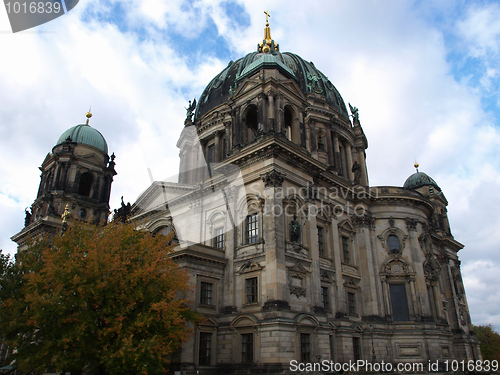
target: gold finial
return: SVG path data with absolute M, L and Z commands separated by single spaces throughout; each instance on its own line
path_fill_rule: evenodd
M 418 172 L 419 164 L 415 161 L 414 167 L 416 168 L 417 174 Z
M 86 125 L 89 125 L 89 119 L 92 117 L 91 108 L 90 106 L 88 113 L 87 111 L 86 116 L 87 118 Z
M 271 31 L 269 25 L 269 19 L 270 15 L 268 11 L 267 10 L 263 12 L 266 16 L 266 23 L 265 27 L 264 40 L 258 44 L 258 52 L 261 52 L 268 53 L 272 51 L 279 51 L 279 47 L 277 43 L 275 43 L 271 36 Z
M 70 211 L 69 210 L 69 204 L 66 204 L 64 212 L 61 216 L 62 220 L 62 223 L 65 224 L 67 223 L 69 218 L 71 215 Z

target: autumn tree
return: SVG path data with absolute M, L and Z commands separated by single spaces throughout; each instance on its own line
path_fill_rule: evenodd
M 18 368 L 36 373 L 47 371 L 85 371 L 91 374 L 159 374 L 165 370 L 170 356 L 190 334 L 188 325 L 197 321 L 200 317 L 187 307 L 187 300 L 183 299 L 188 287 L 187 275 L 170 259 L 169 237 L 137 231 L 130 224 L 110 223 L 104 227 L 82 223 L 74 223 L 66 232 L 31 243 L 28 249 L 18 254 L 16 263 L 0 252 L 0 333 L 11 348 L 15 348 L 15 357 Z
M 500 361 L 500 334 L 494 331 L 492 325 L 486 325 L 484 326 L 473 326 L 473 329 L 480 343 L 480 347 L 483 360 L 495 360 Z

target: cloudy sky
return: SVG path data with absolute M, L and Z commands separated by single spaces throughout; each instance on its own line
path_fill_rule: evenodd
M 231 61 L 254 50 L 263 37 L 264 9 L 269 10 L 273 38 L 280 44 L 280 49 L 298 54 L 324 72 L 339 90 L 345 100 L 358 107 L 362 125 L 369 141 L 367 156 L 370 184 L 401 186 L 413 170 L 414 161 L 441 186 L 449 202 L 449 216 L 454 237 L 466 246 L 459 254 L 473 323 L 492 324 L 500 331 L 500 215 L 500 157 L 500 5 L 497 1 L 443 0 L 408 1 L 402 0 L 275 0 L 204 0 L 192 1 L 170 0 L 81 0 L 71 12 L 51 22 L 23 32 L 12 34 L 6 12 L 0 9 L 0 199 L 0 248 L 13 254 L 17 248 L 9 238 L 23 228 L 25 210 L 34 200 L 39 184 L 40 165 L 59 137 L 67 128 L 83 122 L 90 105 L 94 116 L 90 121 L 107 139 L 110 152 L 115 152 L 118 173 L 112 188 L 111 207 L 118 208 L 121 196 L 132 203 L 150 184 L 149 169 L 156 181 L 177 173 L 179 152 L 174 145 L 182 129 L 188 100 L 199 97 L 210 80 Z

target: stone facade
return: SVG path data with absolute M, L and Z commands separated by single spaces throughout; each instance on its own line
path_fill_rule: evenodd
M 132 206 L 132 218 L 141 228 L 164 233 L 175 230 L 179 243 L 172 257 L 189 273 L 193 287 L 191 302 L 207 319 L 194 329 L 194 335 L 173 358 L 176 368 L 189 374 L 230 373 L 290 373 L 290 362 L 348 361 L 359 360 L 398 363 L 479 359 L 480 355 L 471 324 L 457 254 L 464 247 L 452 237 L 446 214 L 447 201 L 439 186 L 421 171 L 410 177 L 404 187 L 370 187 L 364 154 L 368 144 L 360 123 L 357 109 L 351 106 L 352 121 L 339 94 L 327 78 L 311 64 L 292 54 L 280 54 L 267 26 L 263 44 L 268 52 L 252 53 L 232 63 L 210 83 L 201 97 L 194 115 L 189 111 L 178 145 L 180 149 L 180 173 L 176 182 L 155 182 Z

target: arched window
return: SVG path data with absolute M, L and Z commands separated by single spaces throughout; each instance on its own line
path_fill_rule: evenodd
M 78 192 L 78 194 L 88 197 L 90 197 L 91 189 L 94 180 L 93 176 L 90 172 L 86 172 L 81 175 L 80 180 Z
M 284 114 L 285 128 L 287 139 L 288 139 L 296 144 L 300 144 L 300 131 L 298 119 L 294 119 L 294 113 L 290 107 L 285 107 Z
M 245 121 L 247 129 L 246 128 L 247 134 L 247 143 L 251 142 L 256 138 L 258 129 L 257 111 L 257 107 L 253 105 L 247 109 L 245 117 Z
M 387 242 L 387 246 L 390 252 L 393 253 L 398 253 L 401 251 L 400 247 L 400 243 L 399 239 L 396 235 L 392 234 L 388 236 L 386 242 Z
M 165 236 L 169 234 L 171 230 L 169 226 L 163 226 L 158 228 L 152 233 L 156 234 L 160 234 Z
M 285 128 L 287 138 L 291 141 L 292 139 L 292 134 L 291 136 L 292 131 L 292 127 L 293 117 L 291 110 L 289 108 L 285 108 L 284 114 Z

